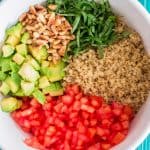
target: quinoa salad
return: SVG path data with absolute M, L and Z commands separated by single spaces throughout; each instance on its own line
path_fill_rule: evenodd
M 150 56 L 145 50 L 141 36 L 133 29 L 128 26 L 122 17 L 115 15 L 111 9 L 109 2 L 102 0 L 98 3 L 93 0 L 47 0 L 45 5 L 38 4 L 29 6 L 28 10 L 19 16 L 18 20 L 15 25 L 10 26 L 5 32 L 5 38 L 0 53 L 0 93 L 4 96 L 0 103 L 1 111 L 8 113 L 13 120 L 27 135 L 23 142 L 28 146 L 38 150 L 109 150 L 116 145 L 120 144 L 127 136 L 133 119 L 142 106 L 146 102 L 150 89 Z

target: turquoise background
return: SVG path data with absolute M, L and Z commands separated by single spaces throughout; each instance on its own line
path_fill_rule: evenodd
M 140 147 L 136 149 L 138 150 L 150 150 L 150 134 L 145 141 L 139 146 Z M 146 9 L 150 12 L 150 0 L 139 0 Z

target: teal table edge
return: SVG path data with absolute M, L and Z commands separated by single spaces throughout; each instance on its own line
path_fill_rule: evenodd
M 138 150 L 150 150 L 150 134 L 144 141 L 137 149 Z M 144 7 L 150 12 L 150 0 L 139 0 Z

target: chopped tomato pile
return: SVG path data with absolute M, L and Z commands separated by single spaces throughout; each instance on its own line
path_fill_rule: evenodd
M 22 108 L 12 113 L 12 117 L 23 130 L 31 134 L 25 141 L 26 144 L 35 148 L 39 150 L 100 150 L 108 150 L 113 146 L 123 141 L 127 135 L 130 124 L 133 117 L 133 113 L 131 108 L 129 106 L 120 104 L 115 102 L 109 105 L 105 103 L 102 97 L 93 96 L 89 95 L 84 95 L 83 93 L 77 85 L 69 85 L 66 89 L 64 95 L 59 97 L 55 97 L 47 96 L 47 103 L 43 105 L 39 104 L 35 99 L 28 98 L 24 98 Z

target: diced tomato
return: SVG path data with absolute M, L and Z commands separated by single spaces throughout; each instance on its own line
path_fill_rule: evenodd
M 78 85 L 77 84 L 73 84 L 75 85 L 72 85 L 72 89 L 74 93 L 74 94 L 78 94 L 80 91 L 80 89 Z
M 80 93 L 79 93 L 75 96 L 75 100 L 80 100 L 82 98 L 83 94 L 81 91 Z
M 81 104 L 88 104 L 88 100 L 89 101 L 87 97 L 82 97 L 80 100 Z
M 102 143 L 101 146 L 102 150 L 108 150 L 112 147 L 110 143 Z
M 110 120 L 106 119 L 105 119 L 101 121 L 101 123 L 104 128 L 109 128 L 112 123 Z
M 86 111 L 90 113 L 94 113 L 95 109 L 93 107 L 83 104 L 81 106 L 81 110 Z
M 91 118 L 90 123 L 91 126 L 95 126 L 97 124 L 98 120 L 96 119 L 92 119 Z
M 113 143 L 111 144 L 118 144 L 124 140 L 125 139 L 125 135 L 123 133 L 119 132 L 117 133 L 116 134 L 113 138 L 111 142 Z
M 69 95 L 66 95 L 62 96 L 62 102 L 67 105 L 71 105 L 73 101 L 73 97 Z
M 94 137 L 96 133 L 96 129 L 93 127 L 94 128 L 89 128 L 88 130 L 88 134 L 90 138 L 93 138 Z
M 99 127 L 97 127 L 97 132 L 96 130 L 97 135 L 101 136 L 105 135 L 104 129 Z
M 129 120 L 129 116 L 126 114 L 121 114 L 120 117 L 120 121 L 128 121 Z
M 129 106 L 125 106 L 119 103 L 114 102 L 110 105 L 105 103 L 102 97 L 97 96 L 85 95 L 77 85 L 68 85 L 63 96 L 53 97 L 47 94 L 46 100 L 46 104 L 42 105 L 35 100 L 27 97 L 23 99 L 23 104 L 22 108 L 16 111 L 11 114 L 12 117 L 21 128 L 24 131 L 32 135 L 27 139 L 25 141 L 26 144 L 36 149 L 43 150 L 109 150 L 113 146 L 120 143 L 125 138 L 128 133 L 128 130 L 130 126 L 131 119 L 133 118 L 133 114 L 132 110 Z
M 130 107 L 127 105 L 125 105 L 123 111 L 124 113 L 131 117 L 133 116 L 133 112 L 131 108 L 132 107 Z
M 115 123 L 111 125 L 111 129 L 114 131 L 121 131 L 122 129 L 122 128 L 121 124 L 117 122 L 118 123 Z
M 81 106 L 81 102 L 79 101 L 75 101 L 73 105 L 73 110 L 78 111 L 80 110 Z
M 130 125 L 129 121 L 125 121 L 121 122 L 121 124 L 123 129 L 128 129 L 129 127 L 129 123 Z
M 47 128 L 46 135 L 49 136 L 53 136 L 56 132 L 56 127 L 54 126 L 50 126 Z
M 94 144 L 87 149 L 89 150 L 101 150 L 101 144 L 99 143 L 95 143 L 97 144 Z

